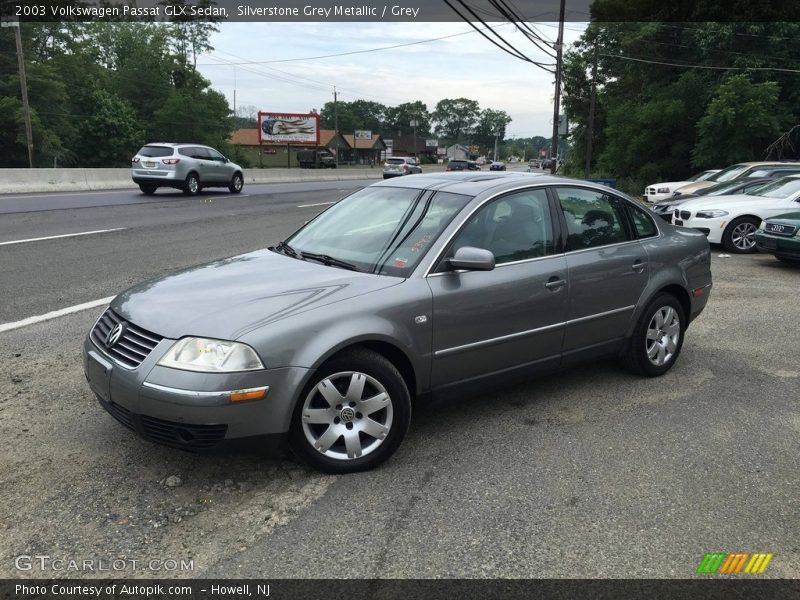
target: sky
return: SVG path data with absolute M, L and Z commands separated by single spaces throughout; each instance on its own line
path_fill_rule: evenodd
M 333 100 L 333 86 L 338 90 L 340 101 L 373 100 L 390 106 L 422 99 L 431 111 L 440 99 L 464 97 L 477 100 L 481 107 L 506 111 L 513 119 L 507 130 L 507 137 L 551 136 L 552 131 L 554 76 L 495 47 L 466 23 L 321 23 L 224 23 L 210 41 L 215 50 L 198 57 L 198 70 L 211 81 L 214 88 L 225 94 L 232 107 L 235 87 L 237 107 L 255 106 L 264 111 L 307 112 Z M 545 63 L 554 62 L 528 40 L 510 23 L 496 28 L 501 35 L 530 58 Z M 353 55 L 286 62 L 271 62 L 372 49 L 462 33 L 450 38 L 404 47 Z M 585 29 L 586 24 L 570 22 L 565 25 L 564 44 L 574 43 Z M 553 41 L 557 36 L 557 23 L 531 23 L 543 37 Z

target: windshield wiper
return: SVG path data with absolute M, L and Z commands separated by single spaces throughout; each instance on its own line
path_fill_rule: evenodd
M 297 251 L 292 248 L 287 242 L 281 241 L 275 246 L 275 250 L 279 251 L 290 257 L 295 258 L 299 258 Z
M 317 254 L 306 252 L 302 252 L 302 258 L 306 259 L 316 260 L 328 266 L 333 266 L 345 269 L 362 272 L 362 269 L 351 263 L 323 254 Z

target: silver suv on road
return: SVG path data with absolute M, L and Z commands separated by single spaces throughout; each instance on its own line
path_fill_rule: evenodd
M 215 149 L 204 145 L 183 143 L 149 143 L 141 148 L 132 159 L 131 172 L 132 178 L 144 194 L 151 195 L 160 187 L 169 187 L 182 190 L 186 195 L 198 194 L 204 187 L 226 187 L 233 193 L 240 193 L 244 183 L 242 168 L 229 160 Z

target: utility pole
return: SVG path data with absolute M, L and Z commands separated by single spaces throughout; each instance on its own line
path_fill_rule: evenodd
M 496 131 L 495 135 L 494 146 L 493 157 L 493 161 L 497 163 L 498 157 L 498 135 L 499 135 Z
M 565 0 L 560 0 L 559 28 L 557 40 L 555 45 L 556 55 L 555 92 L 552 143 L 552 151 L 551 174 L 555 174 L 557 168 L 558 150 L 558 133 L 560 106 L 560 94 L 562 67 L 563 37 L 565 14 Z
M 234 79 L 233 102 L 233 107 L 234 117 L 237 117 L 237 101 L 236 96 L 237 92 L 236 67 L 234 64 Z
M 34 148 L 33 144 L 31 118 L 27 90 L 27 86 L 22 43 L 20 25 L 17 21 L 13 26 L 15 30 L 16 47 L 18 58 L 18 64 L 25 124 L 26 129 L 27 147 L 30 168 L 34 167 L 33 158 L 33 152 Z
M 593 146 L 593 142 L 596 98 L 596 87 L 598 60 L 598 46 L 595 40 L 592 74 L 592 78 L 588 127 L 587 133 L 586 150 L 584 177 L 588 179 L 590 176 Z
M 336 86 L 334 86 L 334 92 L 333 90 L 334 100 L 334 123 L 335 135 L 334 137 L 336 146 L 336 164 L 338 168 L 339 162 L 339 144 L 338 121 L 338 110 L 337 95 Z
M 415 115 L 415 117 L 410 121 L 410 124 L 413 128 L 413 136 L 414 144 L 413 142 L 414 152 L 414 157 L 416 160 L 417 156 L 417 138 L 416 129 L 418 122 Z

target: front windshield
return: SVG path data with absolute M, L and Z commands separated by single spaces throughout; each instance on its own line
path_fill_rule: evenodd
M 787 177 L 768 184 L 750 193 L 751 195 L 772 198 L 784 199 L 789 197 L 800 191 L 800 178 Z
M 704 171 L 699 173 L 698 173 L 687 179 L 687 181 L 693 182 L 702 181 L 712 176 L 715 173 L 712 171 Z
M 310 253 L 327 256 L 350 263 L 362 271 L 406 278 L 414 269 L 431 244 L 471 198 L 460 194 L 438 192 L 431 196 L 431 192 L 415 189 L 387 187 L 367 187 L 347 197 L 321 214 L 287 240 L 293 249 L 301 254 Z
M 739 181 L 734 181 L 730 182 L 721 183 L 695 192 L 699 195 L 722 195 L 726 194 L 729 190 L 733 190 L 741 186 L 743 184 Z
M 749 168 L 748 165 L 742 164 L 737 164 L 728 167 L 720 171 L 711 177 L 710 176 L 706 181 L 727 182 L 738 177 Z

